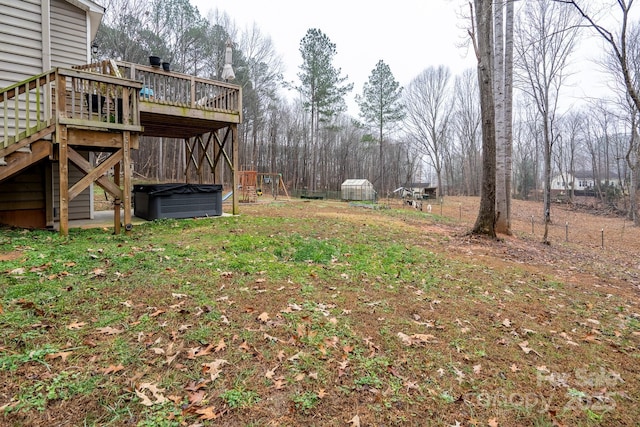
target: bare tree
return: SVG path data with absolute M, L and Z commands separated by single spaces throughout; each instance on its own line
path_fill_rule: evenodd
M 436 173 L 437 179 L 437 195 L 441 197 L 443 188 L 442 183 L 443 155 L 447 141 L 447 133 L 449 129 L 452 110 L 451 94 L 449 84 L 451 73 L 447 67 L 441 66 L 436 68 L 432 67 L 427 68 L 411 81 L 405 93 L 405 102 L 407 117 L 406 126 L 411 138 L 416 141 L 418 150 L 429 158 L 430 162 Z
M 557 2 L 572 6 L 588 24 L 605 42 L 608 46 L 616 67 L 615 71 L 621 77 L 626 93 L 635 109 L 640 113 L 640 92 L 639 75 L 638 38 L 637 29 L 629 35 L 629 31 L 633 30 L 629 23 L 631 9 L 635 0 L 616 0 L 614 8 L 618 10 L 621 16 L 618 21 L 620 26 L 617 30 L 609 30 L 595 20 L 584 7 L 584 3 L 573 0 L 553 0 Z M 634 175 L 638 176 L 640 167 L 639 163 L 640 151 L 636 137 L 638 131 L 634 127 L 629 143 L 630 149 L 626 157 L 628 165 Z M 634 198 L 631 215 L 634 219 L 634 225 L 640 226 L 640 221 L 635 200 Z M 634 119 L 632 124 L 636 125 L 638 121 Z M 635 197 L 635 187 L 633 191 Z
M 544 182 L 543 213 L 545 228 L 543 242 L 548 244 L 548 229 L 551 222 L 551 188 L 552 154 L 553 146 L 557 139 L 556 121 L 560 92 L 566 80 L 568 61 L 577 41 L 577 22 L 574 15 L 567 9 L 543 0 L 533 0 L 524 5 L 523 19 L 519 20 L 515 46 L 517 53 L 516 67 L 520 70 L 519 86 L 533 101 L 541 116 L 544 142 Z
M 469 33 L 473 42 L 478 64 L 477 65 L 482 123 L 482 139 L 483 157 L 482 182 L 480 204 L 478 215 L 471 233 L 485 235 L 496 238 L 495 225 L 496 160 L 495 107 L 493 84 L 493 58 L 492 53 L 493 31 L 493 13 L 492 0 L 474 0 L 474 4 L 469 6 L 475 10 L 475 20 L 472 20 L 472 28 Z
M 481 166 L 480 162 L 481 152 L 479 144 L 481 135 L 481 119 L 479 101 L 478 80 L 473 69 L 466 69 L 461 75 L 456 76 L 454 85 L 455 107 L 452 124 L 456 136 L 455 140 L 459 145 L 459 170 L 461 186 L 460 192 L 467 195 L 479 195 L 480 191 Z
M 494 63 L 494 83 L 496 118 L 496 207 L 497 212 L 496 225 L 496 232 L 507 234 L 511 234 L 510 221 L 512 134 L 512 95 L 513 51 L 513 1 L 498 2 L 494 7 L 494 41 L 493 45 Z M 504 10 L 506 6 L 506 14 Z

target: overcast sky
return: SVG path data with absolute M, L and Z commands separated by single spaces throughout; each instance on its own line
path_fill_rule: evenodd
M 455 74 L 469 67 L 475 67 L 475 58 L 472 52 L 458 46 L 465 40 L 464 20 L 459 17 L 459 0 L 398 0 L 384 2 L 349 0 L 295 1 L 289 0 L 191 0 L 205 17 L 209 10 L 217 9 L 228 14 L 241 30 L 255 22 L 262 33 L 271 37 L 277 52 L 282 55 L 286 69 L 285 79 L 298 82 L 297 74 L 302 61 L 299 50 L 300 42 L 309 28 L 318 28 L 336 45 L 337 53 L 333 63 L 354 85 L 354 89 L 348 96 L 349 113 L 356 116 L 359 112 L 353 99 L 355 94 L 362 94 L 363 85 L 368 79 L 377 62 L 382 59 L 390 68 L 397 81 L 404 87 L 424 69 L 430 66 L 448 65 Z
M 429 66 L 447 65 L 455 76 L 466 68 L 475 68 L 476 58 L 471 48 L 462 46 L 468 41 L 467 30 L 468 21 L 461 14 L 468 14 L 468 2 L 461 0 L 394 0 L 385 2 L 357 0 L 324 0 L 320 1 L 288 0 L 191 0 L 199 9 L 203 16 L 216 9 L 229 15 L 241 31 L 255 23 L 262 33 L 271 37 L 276 51 L 282 55 L 286 69 L 285 79 L 298 83 L 297 74 L 302 61 L 299 49 L 301 40 L 309 28 L 319 28 L 336 45 L 337 53 L 333 64 L 354 84 L 354 88 L 347 98 L 349 113 L 356 117 L 359 111 L 353 96 L 362 93 L 363 84 L 367 81 L 377 62 L 381 60 L 388 64 L 397 81 L 403 86 L 407 86 L 413 78 Z M 572 62 L 575 71 L 563 100 L 566 107 L 590 96 L 608 93 L 603 75 L 593 60 L 601 54 L 602 43 L 596 38 L 582 40 Z M 590 0 L 602 5 L 604 0 Z M 611 11 L 618 15 L 618 10 L 614 7 Z

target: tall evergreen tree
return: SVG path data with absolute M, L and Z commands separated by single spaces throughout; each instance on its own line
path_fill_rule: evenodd
M 362 96 L 357 96 L 356 101 L 360 108 L 360 115 L 370 125 L 375 126 L 378 131 L 380 172 L 380 188 L 383 192 L 387 190 L 385 181 L 386 169 L 384 159 L 384 132 L 386 126 L 397 122 L 403 119 L 405 115 L 403 105 L 401 99 L 403 89 L 395 79 L 390 68 L 383 60 L 379 60 L 369 77 L 369 81 L 364 83 Z
M 347 83 L 348 76 L 341 76 L 341 69 L 333 67 L 333 59 L 337 52 L 335 44 L 319 29 L 309 29 L 300 44 L 300 51 L 303 61 L 298 74 L 301 84 L 298 88 L 304 99 L 304 106 L 311 114 L 311 139 L 310 144 L 313 149 L 318 144 L 319 126 L 320 121 L 328 121 L 337 114 L 347 109 L 344 97 L 353 87 L 353 83 Z M 316 163 L 315 159 L 311 162 L 310 178 L 311 189 L 315 190 L 316 184 L 315 169 Z

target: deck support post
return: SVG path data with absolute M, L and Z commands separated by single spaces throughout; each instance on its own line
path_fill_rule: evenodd
M 57 120 L 56 127 L 56 133 L 55 137 L 58 144 L 59 174 L 59 223 L 60 221 L 59 231 L 61 235 L 67 236 L 69 231 L 69 212 L 68 208 L 69 196 L 68 163 L 68 131 L 66 125 L 62 125 Z M 56 81 L 56 105 L 58 117 L 62 118 L 66 118 L 66 77 L 59 75 Z
M 121 206 L 121 199 L 120 195 L 116 195 L 114 201 L 114 216 L 113 214 L 114 222 L 114 234 L 118 236 L 121 232 L 121 220 L 120 216 Z M 113 165 L 114 173 L 114 184 L 119 188 L 121 187 L 120 178 L 121 170 L 120 166 L 121 162 L 119 162 Z
M 124 215 L 125 233 L 130 234 L 132 230 L 132 216 L 131 212 L 132 208 L 131 198 L 132 184 L 132 178 L 130 140 L 131 136 L 129 131 L 125 131 L 123 134 L 123 157 L 122 161 L 123 177 L 123 189 Z
M 237 188 L 238 190 L 238 160 L 239 154 L 237 124 L 231 124 L 232 142 L 232 162 L 231 169 L 233 186 L 232 203 L 232 215 L 239 215 L 239 198 Z

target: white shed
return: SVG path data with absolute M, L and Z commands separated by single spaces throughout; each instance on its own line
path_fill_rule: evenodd
M 367 179 L 347 179 L 342 183 L 341 190 L 342 195 L 341 196 L 342 200 L 351 201 L 375 201 L 377 198 L 377 194 L 372 185 Z

